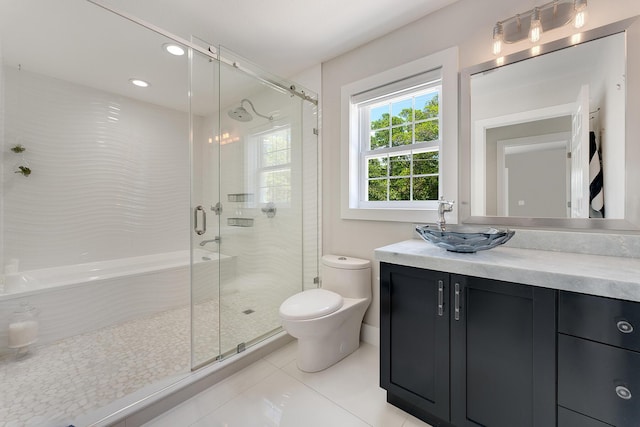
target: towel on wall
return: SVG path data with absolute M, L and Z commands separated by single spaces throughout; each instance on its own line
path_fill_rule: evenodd
M 598 142 L 594 131 L 590 131 L 589 136 L 589 157 L 590 155 L 589 170 L 590 193 L 589 197 L 590 211 L 589 217 L 594 218 L 605 218 L 605 211 L 603 189 L 603 177 L 602 166 L 599 151 Z

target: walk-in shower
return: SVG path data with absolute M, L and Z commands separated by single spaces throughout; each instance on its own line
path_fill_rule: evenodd
M 315 284 L 318 273 L 318 157 L 316 104 L 313 93 L 267 73 L 224 47 L 212 47 L 198 39 L 185 40 L 131 17 L 120 16 L 89 2 L 74 2 L 62 15 L 55 4 L 19 2 L 0 12 L 0 142 L 2 155 L 0 217 L 0 425 L 87 425 L 194 374 L 190 373 L 231 358 L 280 331 L 278 305 L 287 297 Z M 162 48 L 169 43 L 180 45 L 187 55 L 170 55 Z M 130 85 L 131 78 L 150 82 L 147 88 Z M 59 49 L 41 49 L 43 39 Z M 37 342 L 21 340 L 36 335 Z

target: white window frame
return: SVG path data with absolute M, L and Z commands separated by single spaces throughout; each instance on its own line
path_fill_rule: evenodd
M 255 182 L 257 196 L 256 199 L 256 206 L 262 203 L 272 202 L 277 203 L 280 208 L 287 208 L 291 206 L 291 198 L 293 190 L 293 186 L 291 182 L 289 187 L 290 197 L 288 201 L 277 201 L 273 200 L 261 201 L 262 191 L 261 181 L 264 173 L 279 171 L 288 171 L 291 179 L 293 157 L 291 136 L 292 132 L 291 126 L 288 124 L 278 126 L 261 131 L 255 132 L 251 135 L 251 144 L 254 148 L 253 151 L 255 158 L 256 167 L 248 170 L 256 170 L 255 178 L 250 178 L 250 182 Z M 289 131 L 289 162 L 270 166 L 264 166 L 264 155 L 262 138 L 266 135 L 283 131 Z
M 433 201 L 372 201 L 364 200 L 368 192 L 368 159 L 387 155 L 391 156 L 408 155 L 432 151 L 439 151 L 441 146 L 441 134 L 440 130 L 437 140 L 414 143 L 409 145 L 381 148 L 369 150 L 370 138 L 370 120 L 369 109 L 381 104 L 388 105 L 395 99 L 404 98 L 408 95 L 417 96 L 428 93 L 436 92 L 440 100 L 442 96 L 441 81 L 439 77 L 436 82 L 425 81 L 426 86 L 415 90 L 411 88 L 400 95 L 393 95 L 356 105 L 359 115 L 358 122 L 360 127 L 358 137 L 360 141 L 359 146 L 359 170 L 366 172 L 359 175 L 359 188 L 358 207 L 365 209 L 378 208 L 390 208 L 397 209 L 402 208 L 417 209 L 421 208 L 428 209 L 433 207 Z M 437 119 L 439 123 L 443 122 L 440 110 Z M 412 171 L 409 175 L 402 177 L 412 179 L 414 176 Z M 388 127 L 392 128 L 391 122 Z
M 381 207 L 381 203 L 362 203 L 364 189 L 361 179 L 367 170 L 360 153 L 360 136 L 358 106 L 353 101 L 354 97 L 365 92 L 433 70 L 440 69 L 442 79 L 440 105 L 440 174 L 439 183 L 441 196 L 448 200 L 457 200 L 458 174 L 458 55 L 457 46 L 448 49 L 349 84 L 342 87 L 341 98 L 341 218 L 348 219 L 411 222 L 416 223 L 433 222 L 437 221 L 437 201 L 400 203 L 396 202 L 389 202 Z M 457 208 L 454 212 L 446 216 L 449 223 L 457 223 Z

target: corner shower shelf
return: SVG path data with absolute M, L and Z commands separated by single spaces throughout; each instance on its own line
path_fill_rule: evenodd
M 253 201 L 253 194 L 251 193 L 235 193 L 231 194 L 228 194 L 228 201 L 231 202 L 249 202 Z
M 244 227 L 253 227 L 253 222 L 254 222 L 253 218 L 228 218 L 227 221 L 227 225 L 231 226 Z

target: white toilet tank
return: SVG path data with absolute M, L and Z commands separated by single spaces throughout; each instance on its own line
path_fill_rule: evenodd
M 344 256 L 334 255 L 324 255 L 322 258 L 322 263 L 321 267 L 322 271 L 322 288 L 328 290 L 335 292 L 346 298 L 364 298 L 371 299 L 372 289 L 371 266 L 371 262 L 367 260 Z

